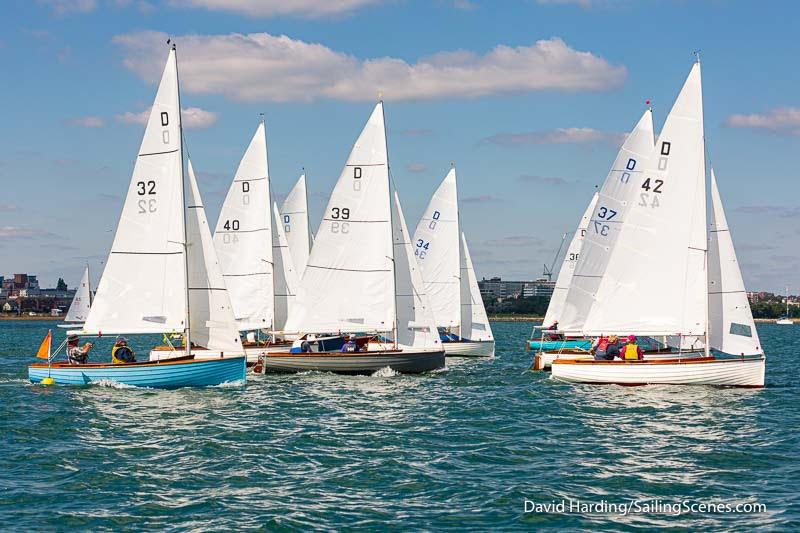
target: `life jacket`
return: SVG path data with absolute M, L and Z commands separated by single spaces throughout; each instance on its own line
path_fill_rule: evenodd
M 121 364 L 135 362 L 135 358 L 134 353 L 127 345 L 123 346 L 114 346 L 112 349 L 112 364 Z
M 639 360 L 638 349 L 638 345 L 634 343 L 632 344 L 627 344 L 624 349 L 624 354 L 623 359 L 628 360 Z

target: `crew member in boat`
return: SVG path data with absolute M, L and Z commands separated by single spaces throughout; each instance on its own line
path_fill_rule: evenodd
M 346 341 L 342 347 L 341 352 L 358 352 L 358 346 L 353 335 L 347 335 Z
M 558 332 L 558 326 L 559 324 L 557 320 L 552 323 L 554 324 L 545 329 L 550 333 L 546 333 L 546 339 L 550 341 L 554 341 L 563 340 L 563 335 Z
M 310 353 L 311 349 L 309 342 L 303 338 L 299 338 L 294 340 L 290 349 L 290 353 Z
M 632 360 L 644 360 L 643 351 L 638 345 L 636 336 L 631 335 L 627 338 L 627 342 L 623 348 L 622 353 L 622 358 L 627 361 Z
M 609 357 L 608 354 L 608 350 L 610 339 L 604 335 L 600 335 L 593 343 L 590 352 L 594 354 L 596 360 L 608 360 L 613 359 L 613 356 Z
M 85 343 L 82 347 L 79 344 L 80 339 L 78 335 L 72 334 L 68 336 L 66 348 L 67 357 L 70 364 L 87 364 L 89 353 L 94 345 L 90 342 Z
M 620 357 L 620 348 L 619 337 L 616 335 L 612 335 L 609 337 L 609 341 L 606 352 L 606 356 L 608 360 L 612 360 L 616 357 Z
M 128 345 L 127 341 L 123 336 L 118 336 L 112 349 L 112 364 L 122 364 L 135 362 L 135 353 Z

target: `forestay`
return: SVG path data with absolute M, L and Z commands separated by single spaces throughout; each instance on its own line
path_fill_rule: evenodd
M 395 301 L 392 235 L 387 151 L 382 102 L 378 103 L 355 144 L 331 195 L 300 283 L 296 305 L 291 309 L 285 331 L 332 332 L 390 331 L 395 327 Z
M 581 253 L 586 232 L 598 200 L 599 193 L 595 192 L 582 217 L 574 234 L 562 263 L 546 313 L 543 324 L 548 327 L 557 321 L 561 322 L 561 317 L 569 289 L 571 285 L 575 268 Z
M 182 191 L 182 158 L 180 116 L 175 51 L 171 50 L 152 106 L 110 254 L 91 309 L 83 330 L 87 334 L 108 333 L 161 333 L 167 331 L 184 331 L 186 278 L 184 264 L 184 205 Z
M 306 179 L 306 175 L 302 174 L 284 201 L 281 211 L 281 224 L 285 233 L 294 263 L 296 273 L 301 276 L 307 263 L 311 247 L 311 237 L 308 208 Z
M 415 254 L 420 264 L 426 291 L 430 297 L 437 326 L 452 329 L 460 332 L 461 320 L 460 259 L 460 236 L 456 176 L 455 168 L 451 168 L 431 199 L 417 227 L 413 238 Z
M 272 233 L 273 242 L 275 307 L 274 318 L 274 330 L 284 330 L 290 307 L 293 305 L 299 281 L 288 242 L 281 223 L 281 214 L 278 210 L 277 204 L 273 204 L 275 229 Z
M 214 241 L 223 274 L 240 331 L 272 327 L 274 315 L 273 250 L 271 205 L 265 128 L 262 122 L 258 127 L 240 163 L 221 210 L 214 235 Z
M 231 304 L 220 269 L 201 197 L 191 162 L 190 160 L 188 164 L 187 227 L 187 266 L 189 285 L 190 330 L 192 344 L 226 353 L 239 353 L 243 351 Z
M 462 253 L 462 266 L 461 277 L 468 282 L 462 284 L 462 288 L 466 287 L 467 291 L 462 292 L 462 301 L 461 305 L 462 317 L 462 336 L 473 341 L 490 341 L 494 339 L 478 284 L 477 279 L 465 237 L 462 232 L 461 237 Z
M 593 304 L 613 250 L 616 248 L 621 228 L 627 218 L 628 210 L 638 197 L 643 174 L 644 159 L 650 154 L 654 145 L 652 111 L 648 108 L 625 140 L 597 196 L 597 201 L 588 222 L 578 259 L 575 263 L 572 278 L 566 293 L 559 316 L 559 328 L 580 335 L 586 319 Z M 592 219 L 606 221 L 596 228 Z M 598 204 L 604 209 L 596 209 Z M 552 322 L 545 321 L 548 327 Z
M 87 265 L 65 318 L 65 322 L 73 322 L 82 323 L 87 319 L 91 306 L 91 301 L 92 297 L 90 276 L 88 264 Z
M 397 344 L 419 348 L 442 348 L 429 298 L 426 294 L 420 268 L 415 258 L 412 245 L 398 196 L 395 190 L 392 206 L 393 235 L 395 266 L 397 321 Z
M 654 335 L 680 334 L 686 336 L 702 336 L 706 333 L 707 309 L 705 159 L 704 155 L 703 114 L 700 63 L 695 63 L 667 119 L 653 151 L 643 164 L 643 172 L 633 184 L 637 191 L 626 218 L 619 228 L 620 233 L 583 329 L 584 334 L 627 333 Z M 604 201 L 599 201 L 588 231 L 602 238 L 610 233 L 618 210 Z
M 712 168 L 711 179 L 712 211 L 709 238 L 709 335 L 711 347 L 725 353 L 739 355 L 759 355 L 763 353 L 751 311 L 745 288 L 718 188 L 715 175 Z

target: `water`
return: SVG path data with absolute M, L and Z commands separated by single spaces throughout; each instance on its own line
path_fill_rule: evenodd
M 530 328 L 527 324 L 495 323 L 498 357 L 494 360 L 448 360 L 448 370 L 427 376 L 406 376 L 385 372 L 373 377 L 346 377 L 323 374 L 252 378 L 246 387 L 163 391 L 98 386 L 45 388 L 26 384 L 26 366 L 50 323 L 0 323 L 0 528 L 17 530 L 66 529 L 118 530 L 329 529 L 528 529 L 546 527 L 627 530 L 658 526 L 735 529 L 756 527 L 783 530 L 800 529 L 800 454 L 797 355 L 800 351 L 800 326 L 758 326 L 768 356 L 766 389 L 760 390 L 652 386 L 631 388 L 558 384 L 545 375 L 526 372 L 531 356 L 521 348 Z M 766 512 L 743 514 L 701 513 L 668 514 L 524 513 L 525 498 L 533 502 L 658 500 L 663 503 L 760 503 Z

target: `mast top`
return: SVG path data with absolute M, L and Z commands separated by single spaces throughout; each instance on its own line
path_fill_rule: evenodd
M 701 50 L 699 49 L 697 49 L 692 52 L 696 59 L 696 63 L 700 64 L 700 54 Z

